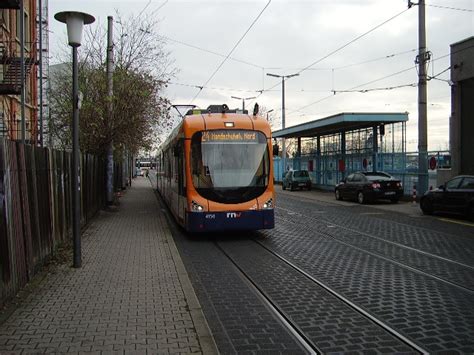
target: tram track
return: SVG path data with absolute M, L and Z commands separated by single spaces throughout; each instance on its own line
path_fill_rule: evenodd
M 222 252 L 248 282 L 248 284 L 277 318 L 281 321 L 283 325 L 290 334 L 295 337 L 298 342 L 309 354 L 314 355 L 323 353 L 303 332 L 298 325 L 291 321 L 284 312 L 283 313 L 272 300 L 261 288 L 258 284 L 254 282 L 236 262 L 226 252 L 219 244 L 218 242 L 215 242 L 216 247 Z
M 332 343 L 327 340 L 327 336 L 312 331 L 312 327 L 308 325 L 308 320 L 302 320 L 302 315 L 295 312 L 291 304 L 300 302 L 307 304 L 309 312 L 314 308 L 310 305 L 316 301 L 309 296 L 302 295 L 302 300 L 294 299 L 287 293 L 287 299 L 281 304 L 278 294 L 287 290 L 281 289 L 280 285 L 269 286 L 270 280 L 278 280 L 278 273 L 272 275 L 272 270 L 281 269 L 285 275 L 293 274 L 292 278 L 295 285 L 283 285 L 289 289 L 300 287 L 310 291 L 309 294 L 316 294 L 317 303 L 322 303 L 319 307 L 324 312 L 320 314 L 316 313 L 307 315 L 314 321 L 323 323 L 322 329 L 325 323 L 337 322 L 337 320 L 325 319 L 328 313 L 335 313 L 342 312 L 358 327 L 353 329 L 346 324 L 340 328 L 328 327 L 328 333 L 335 332 L 334 338 L 344 339 L 345 334 L 349 338 L 349 334 L 357 334 L 361 342 L 367 341 L 362 349 L 368 352 L 370 346 L 375 347 L 371 350 L 377 353 L 378 349 L 389 348 L 385 344 L 392 344 L 394 351 L 407 353 L 428 354 L 429 351 L 420 346 L 380 319 L 374 316 L 331 287 L 323 281 L 316 278 L 293 263 L 287 258 L 272 250 L 257 240 L 253 240 L 259 247 L 260 251 L 255 252 L 254 243 L 252 246 L 242 247 L 242 243 L 229 247 L 229 243 L 214 241 L 216 245 L 254 289 L 267 304 L 276 317 L 282 320 L 290 333 L 296 335 L 303 347 L 311 353 L 323 353 L 336 351 L 340 352 L 344 348 L 337 348 L 337 340 Z M 265 272 L 257 273 L 243 256 L 250 253 L 254 256 L 259 255 L 258 262 L 268 263 Z M 267 280 L 262 283 L 262 273 Z M 334 312 L 329 312 L 325 310 L 330 309 Z M 266 260 L 273 259 L 271 263 Z M 277 267 L 275 263 L 280 263 Z M 288 280 L 284 283 L 292 282 Z
M 319 200 L 315 198 L 302 195 L 294 196 L 285 191 L 285 197 L 296 202 L 298 202 L 302 199 L 316 205 L 323 207 L 328 207 L 335 208 L 339 207 L 348 208 L 356 208 L 360 206 L 357 204 L 350 204 L 345 200 L 343 205 L 340 201 L 329 202 L 329 201 Z M 411 224 L 405 223 L 391 219 L 389 224 L 396 225 L 411 228 L 417 228 L 415 229 L 431 232 L 434 230 L 428 227 L 418 224 Z M 381 215 L 385 215 L 392 212 L 385 209 L 378 209 L 378 212 L 370 212 L 366 213 L 374 216 Z M 453 237 L 459 237 L 459 235 L 451 232 L 443 231 L 442 234 Z M 373 209 L 377 209 L 373 206 L 369 205 L 364 205 L 364 206 Z M 425 218 L 430 218 L 426 216 L 422 216 Z M 383 220 L 383 218 L 377 217 Z M 412 217 L 414 216 L 408 215 Z
M 289 219 L 281 220 L 274 230 L 251 233 L 250 239 L 239 234 L 229 235 L 203 235 L 198 241 L 184 235 L 178 238 L 187 251 L 187 264 L 198 282 L 193 284 L 197 287 L 213 332 L 220 335 L 217 342 L 219 348 L 227 354 L 239 349 L 264 349 L 278 352 L 292 349 L 291 353 L 359 353 L 372 349 L 374 353 L 420 353 L 435 352 L 440 349 L 467 352 L 473 351 L 473 343 L 469 340 L 474 319 L 472 295 L 437 280 L 429 280 L 420 274 L 359 250 L 315 232 L 303 219 L 309 220 L 296 212 Z M 279 255 L 321 283 L 316 283 L 271 253 L 267 249 Z M 349 302 L 344 302 L 321 286 L 326 286 Z M 254 239 L 265 248 L 255 245 Z M 279 268 L 279 273 L 269 278 Z M 434 347 L 430 342 L 436 337 Z M 252 302 L 252 295 L 259 303 Z M 270 258 L 274 264 L 267 264 Z
M 388 243 L 396 246 L 402 248 L 417 252 L 418 253 L 447 262 L 455 264 L 463 267 L 468 268 L 474 271 L 474 266 L 470 265 L 450 259 L 412 247 L 388 240 L 374 235 L 369 233 L 345 226 L 334 222 L 321 216 L 321 214 L 318 214 L 318 220 L 323 220 L 328 223 L 339 228 L 362 235 Z M 291 215 L 299 215 L 303 217 L 311 219 L 316 219 L 313 217 L 294 211 L 280 207 L 275 208 L 286 212 Z M 410 226 L 406 224 L 402 225 Z
M 296 211 L 280 207 L 276 209 L 283 211 L 291 217 L 291 219 L 279 217 L 282 220 L 288 223 L 297 223 L 294 218 L 300 218 L 313 221 L 316 223 L 324 222 L 328 228 L 324 232 L 320 227 L 317 232 L 348 246 L 358 249 L 358 250 L 394 263 L 400 266 L 423 275 L 459 288 L 468 292 L 474 293 L 474 280 L 471 276 L 474 270 L 474 266 L 454 260 L 422 250 L 385 239 L 366 232 L 335 223 L 320 214 L 316 217 L 309 216 Z M 371 239 L 406 251 L 413 254 L 419 255 L 423 258 L 434 260 L 438 265 L 443 264 L 452 264 L 451 268 L 456 268 L 455 279 L 458 278 L 457 282 L 450 278 L 444 275 L 437 275 L 432 272 L 427 272 L 417 265 L 411 266 L 406 263 L 384 255 L 380 252 L 371 251 L 359 246 L 354 242 L 349 242 L 344 240 L 340 233 L 335 232 L 339 229 L 350 232 L 356 235 L 364 236 Z M 420 256 L 410 258 L 417 261 L 421 266 L 430 265 L 430 262 L 420 263 Z M 437 269 L 443 269 L 442 265 Z

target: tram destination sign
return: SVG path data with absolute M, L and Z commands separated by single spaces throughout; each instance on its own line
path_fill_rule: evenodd
M 258 143 L 258 137 L 257 132 L 247 131 L 236 131 L 234 130 L 230 131 L 218 130 L 216 131 L 204 131 L 202 135 L 202 142 L 237 142 L 254 143 Z

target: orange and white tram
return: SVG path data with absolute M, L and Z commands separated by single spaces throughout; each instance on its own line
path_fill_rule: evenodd
M 240 110 L 229 110 L 226 105 L 212 105 L 207 109 L 190 109 L 163 145 L 158 157 L 157 188 L 179 224 L 191 232 L 198 232 L 228 230 L 247 230 L 270 229 L 274 227 L 274 206 L 275 200 L 273 178 L 273 165 L 271 131 L 269 124 L 265 119 L 257 115 L 257 107 L 252 115 Z

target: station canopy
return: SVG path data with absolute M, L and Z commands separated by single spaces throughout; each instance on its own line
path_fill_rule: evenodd
M 368 128 L 376 126 L 408 121 L 408 112 L 403 113 L 342 113 L 324 118 L 293 126 L 272 132 L 272 138 L 288 138 L 311 137 L 321 136 L 362 129 Z

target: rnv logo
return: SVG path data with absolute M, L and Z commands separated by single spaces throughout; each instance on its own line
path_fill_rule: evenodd
M 241 217 L 241 213 L 239 212 L 240 213 L 230 212 L 232 213 L 227 213 L 227 218 L 239 218 Z

